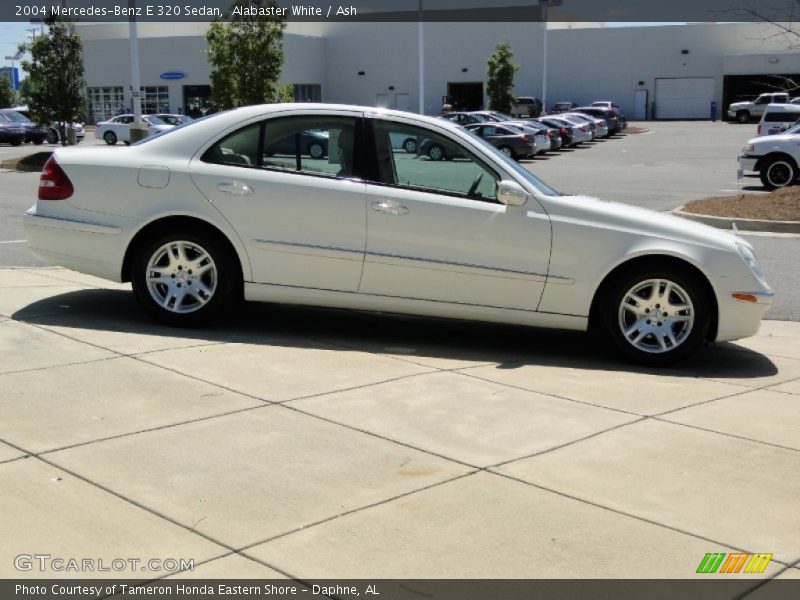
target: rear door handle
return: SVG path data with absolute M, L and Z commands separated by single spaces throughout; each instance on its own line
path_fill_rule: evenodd
M 229 181 L 227 182 L 221 182 L 217 184 L 217 189 L 221 192 L 240 196 L 253 195 L 254 191 L 252 187 L 242 183 L 233 181 Z
M 406 207 L 394 201 L 388 200 L 373 201 L 370 206 L 375 211 L 397 216 L 402 216 L 409 213 L 409 209 Z

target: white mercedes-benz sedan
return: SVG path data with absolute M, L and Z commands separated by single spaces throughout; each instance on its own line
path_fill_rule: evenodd
M 97 148 L 58 148 L 43 169 L 37 202 L 24 217 L 30 251 L 47 261 L 117 282 L 130 281 L 137 299 L 152 316 L 175 325 L 197 324 L 240 299 L 370 310 L 580 330 L 597 329 L 632 359 L 659 366 L 685 357 L 705 342 L 731 340 L 755 334 L 774 295 L 758 267 L 751 244 L 734 235 L 672 216 L 591 198 L 560 194 L 490 145 L 451 122 L 403 112 L 343 105 L 276 104 L 240 108 L 190 123 L 113 153 Z M 445 160 L 431 160 L 424 149 L 434 144 L 444 149 Z M 413 153 L 391 142 L 399 138 L 416 140 Z

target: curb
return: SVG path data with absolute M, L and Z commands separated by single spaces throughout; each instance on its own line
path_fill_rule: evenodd
M 683 210 L 684 206 L 681 206 L 671 211 L 674 215 L 722 229 L 733 230 L 735 225 L 735 229 L 742 231 L 760 232 L 783 233 L 800 233 L 800 221 L 781 221 L 750 219 L 731 217 L 723 217 L 692 213 Z

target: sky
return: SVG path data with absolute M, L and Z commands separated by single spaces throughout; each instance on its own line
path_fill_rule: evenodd
M 27 40 L 27 33 L 26 29 L 34 26 L 27 22 L 0 22 L 0 65 L 5 66 L 10 66 L 10 61 L 5 60 L 5 56 L 11 56 L 16 54 L 18 44 Z

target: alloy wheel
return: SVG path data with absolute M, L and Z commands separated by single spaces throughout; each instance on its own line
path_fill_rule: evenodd
M 625 340 L 637 350 L 651 354 L 657 354 L 669 352 L 682 345 L 690 335 L 695 321 L 695 310 L 689 295 L 684 289 L 672 281 L 665 279 L 649 279 L 638 283 L 624 295 L 618 311 L 618 325 Z
M 159 247 L 149 259 L 145 277 L 148 290 L 152 299 L 162 308 L 170 313 L 185 314 L 199 310 L 211 300 L 217 288 L 218 274 L 216 265 L 209 252 L 196 243 L 185 241 L 171 241 Z

